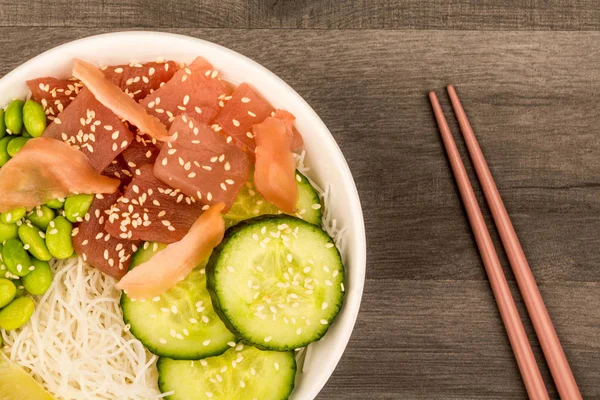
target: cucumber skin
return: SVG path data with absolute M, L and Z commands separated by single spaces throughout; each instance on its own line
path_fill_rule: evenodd
M 265 346 L 264 343 L 257 343 L 249 339 L 231 323 L 226 315 L 222 310 L 219 298 L 216 292 L 215 281 L 215 266 L 223 247 L 232 238 L 241 230 L 247 226 L 267 221 L 276 220 L 282 221 L 291 219 L 298 223 L 305 224 L 316 230 L 320 230 L 324 232 L 328 235 L 322 228 L 299 218 L 293 216 L 287 215 L 265 215 L 242 221 L 227 230 L 222 241 L 213 251 L 205 268 L 207 280 L 207 289 L 211 298 L 213 307 L 216 313 L 230 331 L 246 345 L 250 345 L 261 350 L 278 351 L 289 351 L 296 348 L 282 348 L 271 346 Z M 340 311 L 345 299 L 345 292 L 341 301 L 336 308 L 334 316 L 329 322 L 327 329 L 315 339 L 297 348 L 304 347 L 313 342 L 320 340 L 327 332 Z M 341 261 L 341 255 L 336 246 L 335 248 Z M 345 272 L 342 268 L 342 278 L 344 278 Z
M 166 388 L 164 387 L 164 383 L 161 372 L 164 367 L 164 362 L 169 361 L 168 357 L 159 357 L 156 365 L 157 367 L 159 377 L 158 378 L 158 388 L 161 393 L 166 393 Z M 290 355 L 293 360 L 293 372 L 294 372 L 293 376 L 296 377 L 297 371 L 297 365 L 293 351 L 289 351 Z M 286 398 L 281 400 L 287 400 L 295 387 L 295 379 L 292 379 L 289 386 L 289 390 Z M 165 400 L 174 400 L 173 395 L 165 396 Z

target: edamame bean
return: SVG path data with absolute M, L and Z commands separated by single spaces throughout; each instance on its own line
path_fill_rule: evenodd
M 19 99 L 15 99 L 8 105 L 5 111 L 5 124 L 7 129 L 10 134 L 20 134 L 23 126 L 23 111 L 24 101 Z
M 53 200 L 52 200 L 45 205 L 53 209 L 62 209 L 65 201 L 66 200 L 62 198 L 58 198 Z
M 32 295 L 43 295 L 50 287 L 52 283 L 52 272 L 48 262 L 38 260 L 34 258 L 31 261 L 35 268 L 35 269 L 26 276 L 22 278 L 22 282 L 25 289 Z
M 32 137 L 24 128 L 21 135 L 24 138 L 32 138 Z
M 13 281 L 16 287 L 16 291 L 15 298 L 17 298 L 22 297 L 25 293 L 25 289 L 22 283 L 21 279 L 20 279 L 13 280 Z
M 10 279 L 0 278 L 0 308 L 4 307 L 11 303 L 15 297 L 17 289 L 15 285 Z
M 25 127 L 31 136 L 38 137 L 42 135 L 46 127 L 46 116 L 43 108 L 40 104 L 33 100 L 28 100 L 23 107 L 23 122 Z
M 2 138 L 5 136 L 6 132 L 6 128 L 4 120 L 4 117 L 5 113 L 3 109 L 0 109 L 0 138 Z
M 1 139 L 0 140 L 0 167 L 1 167 L 9 161 L 11 157 L 10 156 L 7 151 L 7 147 L 9 143 L 12 139 L 11 137 L 5 137 Z
M 35 208 L 27 215 L 26 219 L 30 221 L 32 224 L 45 231 L 49 224 L 55 217 L 55 213 L 52 209 L 45 205 L 43 205 Z
M 0 242 L 4 242 L 4 241 L 12 238 L 16 238 L 18 235 L 18 227 L 16 224 L 12 223 L 8 223 L 0 222 Z
M 2 255 L 3 261 L 9 271 L 13 274 L 20 277 L 27 275 L 30 271 L 29 268 L 31 264 L 30 258 L 22 243 L 17 239 L 12 238 L 6 241 L 2 250 Z
M 25 217 L 27 211 L 25 207 L 19 207 L 21 208 L 16 208 L 11 210 L 7 212 L 0 213 L 0 222 L 7 223 L 15 223 Z
M 71 257 L 74 251 L 72 243 L 72 225 L 64 216 L 58 216 L 50 223 L 46 231 L 46 244 L 52 256 L 58 259 L 65 259 Z
M 45 241 L 40 234 L 41 233 L 40 229 L 32 225 L 25 223 L 18 227 L 18 234 L 20 239 L 24 245 L 24 248 L 29 251 L 29 253 L 39 260 L 47 261 L 52 258 Z
M 13 157 L 20 151 L 27 142 L 30 139 L 23 137 L 15 137 L 8 143 L 7 147 L 7 151 L 10 156 Z
M 0 311 L 0 328 L 7 330 L 13 330 L 21 327 L 30 320 L 35 308 L 35 303 L 30 297 L 21 297 L 14 300 L 7 306 Z
M 80 194 L 68 197 L 65 201 L 64 205 L 65 215 L 67 219 L 71 222 L 81 222 L 88 211 L 92 203 L 94 198 L 94 194 Z

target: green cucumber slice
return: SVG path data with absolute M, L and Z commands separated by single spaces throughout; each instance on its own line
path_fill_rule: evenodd
M 198 359 L 220 354 L 229 348 L 228 343 L 236 340 L 234 335 L 230 332 L 216 314 L 212 306 L 210 296 L 206 289 L 206 276 L 203 264 L 193 270 L 185 279 L 159 297 L 145 301 L 134 301 L 122 293 L 121 304 L 125 323 L 130 325 L 130 331 L 139 340 L 153 353 L 157 355 L 179 359 Z M 146 242 L 132 257 L 131 269 L 148 260 L 158 251 L 164 248 L 164 244 Z
M 228 230 L 224 240 L 211 256 L 207 269 L 207 286 L 212 298 L 215 309 L 231 330 L 246 343 L 251 344 L 261 349 L 285 351 L 303 347 L 323 336 L 338 313 L 344 298 L 344 269 L 340 255 L 329 235 L 320 228 L 295 217 L 285 216 L 268 216 L 245 221 Z
M 255 399 L 266 400 L 284 400 L 288 398 L 294 387 L 296 365 L 293 352 L 284 352 L 262 351 L 256 348 L 240 344 L 230 349 L 220 356 L 212 357 L 197 361 L 174 360 L 161 357 L 158 362 L 157 366 L 159 373 L 159 388 L 163 393 L 175 392 L 165 398 L 169 400 L 251 400 Z
M 251 172 L 249 181 L 244 185 L 228 213 L 224 216 L 226 227 L 232 226 L 244 220 L 250 219 L 258 216 L 272 214 L 274 215 L 283 214 L 278 208 L 264 199 L 257 191 L 254 185 L 253 174 Z M 296 177 L 298 188 L 298 194 L 297 211 L 295 216 L 315 225 L 321 226 L 322 218 L 322 206 L 317 192 L 312 186 L 306 177 L 297 171 Z

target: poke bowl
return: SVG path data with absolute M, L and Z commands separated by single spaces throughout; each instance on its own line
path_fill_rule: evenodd
M 366 266 L 366 241 L 362 211 L 354 182 L 344 157 L 328 129 L 309 105 L 291 87 L 261 65 L 234 51 L 204 40 L 173 34 L 137 31 L 105 34 L 77 40 L 52 49 L 24 63 L 0 80 L 0 104 L 4 107 L 16 98 L 25 99 L 30 92 L 27 81 L 45 76 L 63 78 L 72 77 L 73 59 L 80 59 L 99 67 L 169 60 L 189 65 L 197 56 L 201 56 L 212 65 L 224 82 L 234 87 L 246 82 L 277 110 L 286 110 L 295 117 L 294 128 L 302 135 L 303 147 L 295 154 L 298 181 L 305 180 L 318 196 L 315 209 L 322 205 L 321 224 L 339 252 L 343 266 L 341 287 L 343 294 L 341 308 L 322 337 L 294 353 L 296 367 L 290 399 L 307 400 L 315 398 L 335 369 L 347 345 L 357 317 L 363 290 Z M 12 361 L 23 366 L 34 378 L 52 392 L 53 387 L 69 386 L 73 397 L 55 393 L 56 397 L 77 398 L 76 393 L 86 393 L 87 398 L 111 398 L 76 372 L 85 369 L 85 365 L 69 360 L 70 350 L 57 340 L 38 336 L 42 327 L 49 330 L 51 325 L 67 324 L 70 330 L 85 330 L 86 325 L 81 319 L 93 314 L 95 318 L 107 318 L 107 324 L 118 327 L 110 334 L 125 337 L 123 346 L 110 354 L 128 354 L 129 359 L 139 357 L 141 362 L 123 373 L 123 382 L 134 383 L 146 380 L 149 386 L 155 385 L 155 357 L 131 335 L 139 327 L 127 320 L 115 322 L 94 309 L 103 299 L 87 299 L 79 321 L 72 326 L 57 316 L 51 322 L 35 320 L 45 313 L 54 313 L 61 303 L 68 308 L 79 285 L 103 284 L 116 281 L 99 273 L 86 277 L 86 258 L 53 261 L 54 281 L 49 292 L 36 298 L 36 309 L 30 323 L 19 330 L 2 332 L 6 353 Z M 34 364 L 40 362 L 40 350 L 35 351 L 36 339 L 56 348 L 54 368 L 62 369 L 39 375 Z M 124 300 L 115 297 L 116 289 L 110 288 L 100 293 L 120 317 Z M 118 367 L 107 362 L 106 369 L 111 368 L 110 377 L 104 377 L 104 385 L 119 374 Z M 225 325 L 237 333 L 240 329 L 228 319 L 226 306 L 220 311 L 230 323 Z M 84 349 L 87 355 L 103 345 L 89 342 Z M 213 302 L 224 301 L 213 286 L 211 294 Z M 51 385 L 43 380 L 53 373 L 57 375 Z M 64 328 L 55 327 L 56 337 L 62 338 Z M 123 392 L 120 396 L 135 398 L 140 394 Z M 269 350 L 270 336 L 264 340 L 264 350 Z M 220 398 L 207 391 L 206 398 Z M 67 263 L 71 271 L 61 273 Z M 274 321 L 277 309 L 271 305 Z M 97 241 L 102 242 L 103 237 L 99 234 Z M 69 382 L 69 373 L 75 377 Z M 195 360 L 192 355 L 185 360 Z M 55 331 L 47 330 L 46 336 Z

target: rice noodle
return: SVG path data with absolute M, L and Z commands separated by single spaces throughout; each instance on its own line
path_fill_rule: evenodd
M 142 400 L 158 400 L 169 394 L 161 394 L 157 387 L 156 357 L 147 351 L 142 344 L 129 333 L 129 327 L 124 324 L 120 304 L 120 291 L 114 288 L 115 280 L 88 265 L 80 257 L 66 260 L 55 260 L 51 264 L 55 276 L 51 287 L 44 296 L 36 300 L 36 309 L 29 324 L 17 331 L 3 331 L 2 335 L 8 356 L 28 371 L 31 375 L 60 400 L 110 400 L 119 399 Z M 310 170 L 305 164 L 305 151 L 296 156 L 298 170 L 305 175 L 318 193 L 324 207 L 322 227 L 333 239 L 343 256 L 343 238 L 345 230 L 339 227 L 329 207 L 331 192 L 329 184 L 323 189 L 310 178 Z M 297 350 L 298 371 L 302 371 L 311 354 L 311 347 Z
M 27 370 L 30 374 L 59 399 L 70 400 L 93 399 L 112 400 L 116 399 L 151 400 L 163 398 L 157 387 L 156 356 L 150 354 L 126 329 L 119 304 L 120 292 L 114 288 L 115 280 L 84 263 L 80 257 L 61 261 L 57 260 L 51 263 L 55 274 L 52 286 L 44 296 L 36 300 L 36 309 L 30 323 L 18 331 L 2 331 L 9 357 Z

